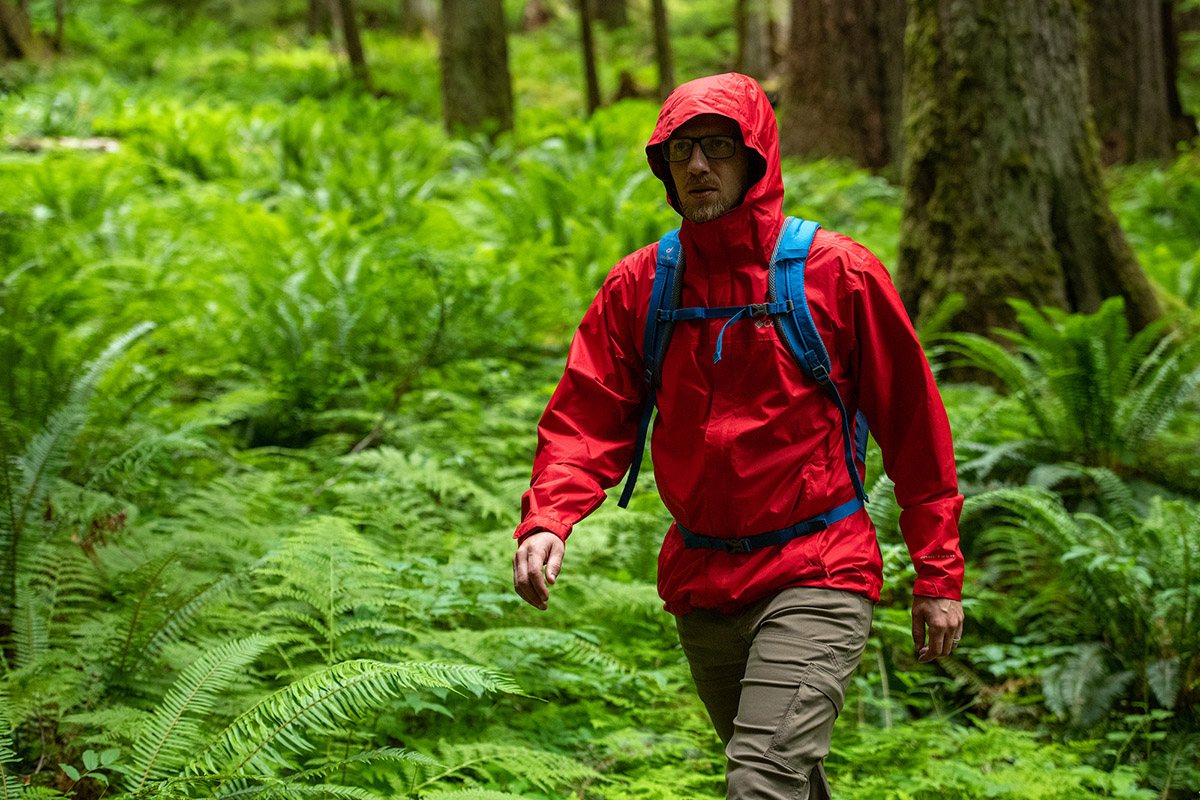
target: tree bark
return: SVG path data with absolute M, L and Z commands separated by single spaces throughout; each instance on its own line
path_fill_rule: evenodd
M 29 18 L 26 12 L 19 8 L 9 5 L 7 0 L 0 0 L 0 61 L 28 59 L 33 56 L 36 47 Z
M 737 0 L 736 8 L 738 43 L 737 71 L 761 81 L 768 77 L 772 66 L 771 51 L 768 36 L 767 0 Z
M 331 0 L 331 15 L 339 27 L 355 80 L 369 90 L 371 86 L 370 74 L 359 32 L 355 0 Z
M 781 150 L 788 155 L 847 158 L 875 170 L 900 160 L 904 48 L 905 0 L 794 0 L 782 101 Z
M 592 0 L 579 0 L 581 38 L 583 63 L 586 83 L 587 105 L 587 112 L 590 117 L 601 105 L 599 83 L 597 73 L 595 46 L 593 32 L 592 9 Z
M 1100 141 L 1102 158 L 1105 163 L 1130 163 L 1143 160 L 1169 158 L 1176 150 L 1168 99 L 1165 31 L 1162 0 L 1093 0 L 1087 4 L 1089 37 L 1088 48 L 1089 96 Z
M 330 7 L 324 0 L 307 0 L 306 33 L 310 38 L 322 33 L 330 34 Z
M 629 21 L 627 0 L 596 0 L 595 15 L 609 30 L 627 26 Z
M 1014 319 L 1007 297 L 1082 312 L 1096 311 L 1104 297 L 1123 296 L 1130 324 L 1138 329 L 1160 314 L 1160 306 L 1109 206 L 1102 181 L 1098 146 L 1089 121 L 1085 72 L 1084 28 L 1071 0 L 911 0 L 906 52 L 904 198 L 897 280 L 909 315 L 916 319 L 932 311 L 948 295 L 959 292 L 969 300 L 952 324 L 956 329 L 985 333 L 995 326 L 1013 327 Z
M 513 125 L 513 99 L 508 60 L 505 23 L 502 0 L 442 0 L 440 60 L 444 123 L 452 133 L 460 126 L 472 130 L 489 127 L 493 133 L 511 129 Z
M 675 81 L 673 59 L 665 0 L 652 0 L 655 40 L 655 47 L 659 78 L 659 98 L 665 100 L 675 86 Z
M 53 38 L 53 46 L 56 52 L 62 52 L 64 47 L 66 7 L 66 0 L 55 0 L 55 28 Z
M 1180 32 L 1183 14 L 1178 3 L 1171 0 L 1165 0 L 1162 4 L 1163 40 L 1165 49 L 1164 62 L 1168 112 L 1172 126 L 1172 139 L 1176 142 L 1190 141 L 1200 135 L 1196 117 L 1187 113 L 1183 108 L 1178 86 L 1181 48 Z M 1192 12 L 1200 12 L 1200 8 L 1194 8 Z

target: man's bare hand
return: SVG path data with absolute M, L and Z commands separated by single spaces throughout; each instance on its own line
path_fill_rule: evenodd
M 513 577 L 515 590 L 523 599 L 541 610 L 546 610 L 549 597 L 547 583 L 554 585 L 560 570 L 565 550 L 564 542 L 555 534 L 545 530 L 531 535 L 522 540 L 513 559 Z
M 961 602 L 950 599 L 915 595 L 912 604 L 912 631 L 914 643 L 917 649 L 920 662 L 924 663 L 950 654 L 962 636 L 964 617 Z M 928 627 L 928 644 L 926 640 L 926 627 Z

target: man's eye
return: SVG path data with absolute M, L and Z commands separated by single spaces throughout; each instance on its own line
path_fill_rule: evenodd
M 727 137 L 710 137 L 707 142 L 708 146 L 706 149 L 712 156 L 723 157 L 732 155 L 735 147 L 734 139 Z

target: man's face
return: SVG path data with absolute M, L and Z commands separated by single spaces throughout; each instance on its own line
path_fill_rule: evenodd
M 748 155 L 737 123 L 730 118 L 714 114 L 704 114 L 692 118 L 671 133 L 671 139 L 686 137 L 727 136 L 735 139 L 736 145 L 733 155 L 726 158 L 713 158 L 705 155 L 699 142 L 693 143 L 690 156 L 686 161 L 668 162 L 684 217 L 694 223 L 704 223 L 720 217 L 740 203 L 748 188 Z

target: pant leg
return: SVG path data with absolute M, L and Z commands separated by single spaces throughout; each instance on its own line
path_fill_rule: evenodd
M 794 587 L 782 590 L 762 606 L 754 606 L 757 614 L 732 735 L 727 745 L 727 800 L 818 800 L 831 797 L 822 762 L 829 750 L 833 726 L 844 701 L 845 691 L 864 651 L 873 609 L 870 599 L 853 593 L 813 587 Z
M 687 658 L 697 691 L 723 744 L 727 744 L 732 736 L 741 692 L 741 682 L 745 672 L 750 646 L 750 641 L 737 617 L 706 610 L 697 610 L 675 618 L 682 648 Z

